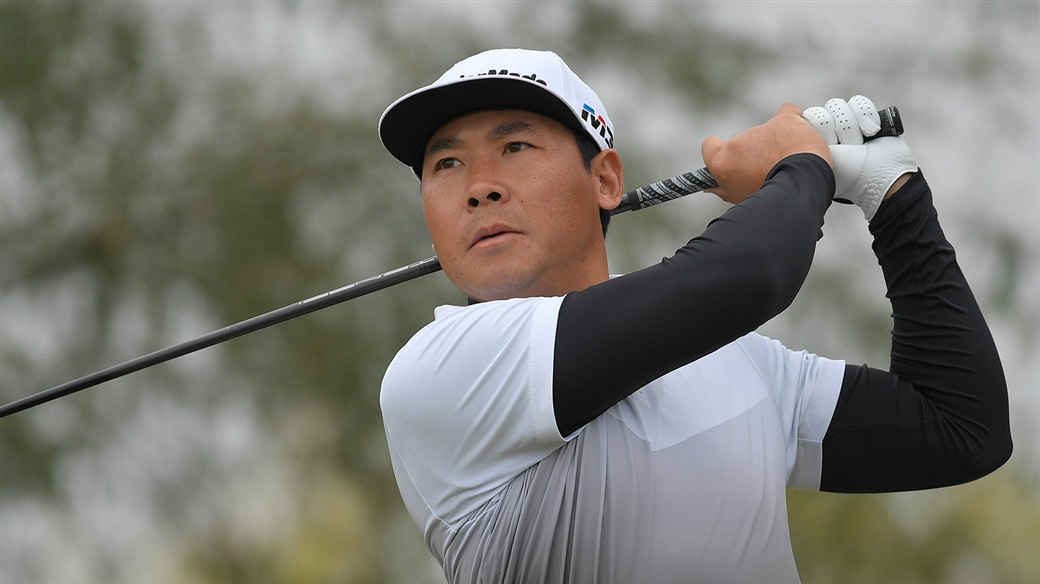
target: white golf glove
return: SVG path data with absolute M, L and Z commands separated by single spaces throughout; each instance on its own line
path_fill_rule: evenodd
M 874 136 L 881 128 L 878 112 L 871 100 L 858 94 L 848 101 L 836 98 L 828 101 L 824 107 L 810 107 L 801 114 L 818 130 L 830 146 L 836 182 L 835 201 L 854 204 L 860 207 L 868 221 L 874 216 L 888 190 L 897 179 L 905 173 L 918 171 L 918 166 L 902 136 L 884 136 L 865 143 L 864 138 Z

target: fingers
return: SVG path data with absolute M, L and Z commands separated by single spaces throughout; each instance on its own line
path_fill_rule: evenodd
M 802 117 L 807 121 L 820 133 L 827 145 L 836 145 L 839 143 L 837 134 L 834 129 L 834 121 L 832 116 L 829 111 L 819 106 L 815 106 L 807 109 L 802 113 Z
M 863 144 L 863 136 L 856 120 L 856 116 L 852 109 L 846 101 L 838 98 L 834 98 L 825 103 L 824 107 L 832 116 L 834 120 L 834 130 L 837 135 L 839 144 L 855 145 L 859 145 Z
M 821 134 L 828 145 L 846 144 L 851 145 L 862 145 L 865 137 L 874 136 L 881 128 L 879 115 L 872 101 L 864 96 L 856 95 L 847 102 L 839 98 L 831 99 L 822 107 L 811 107 L 802 112 L 802 117 L 806 120 Z
M 853 111 L 863 135 L 866 137 L 874 136 L 877 132 L 881 130 L 881 120 L 876 107 L 870 99 L 861 95 L 855 95 L 848 102 L 850 107 Z

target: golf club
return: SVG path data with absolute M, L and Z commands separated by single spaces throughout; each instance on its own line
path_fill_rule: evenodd
M 441 270 L 438 258 L 434 256 L 398 268 L 251 318 L 201 336 L 142 356 L 0 406 L 0 418 L 170 360 L 319 310 Z M 719 186 L 706 167 L 629 191 L 624 194 L 618 207 L 611 211 L 611 215 L 640 209 Z M 892 106 L 879 111 L 882 129 L 868 140 L 884 136 L 894 136 L 903 134 L 903 127 L 897 108 Z

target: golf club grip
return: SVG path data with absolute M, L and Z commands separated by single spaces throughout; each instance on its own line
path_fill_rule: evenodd
M 638 210 L 718 186 L 717 182 L 706 167 L 647 185 L 623 194 L 620 204 L 609 212 L 612 216 L 623 212 Z
M 647 185 L 625 193 L 619 205 L 611 211 L 611 215 L 637 210 L 719 186 L 706 167 Z M 878 111 L 881 128 L 875 135 L 863 139 L 868 141 L 885 136 L 897 136 L 903 134 L 903 127 L 898 110 L 894 105 Z

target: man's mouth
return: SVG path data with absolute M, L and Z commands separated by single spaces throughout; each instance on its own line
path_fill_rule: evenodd
M 471 244 L 471 248 L 492 246 L 513 236 L 518 234 L 518 232 L 507 227 L 499 225 L 495 225 L 478 230 Z

